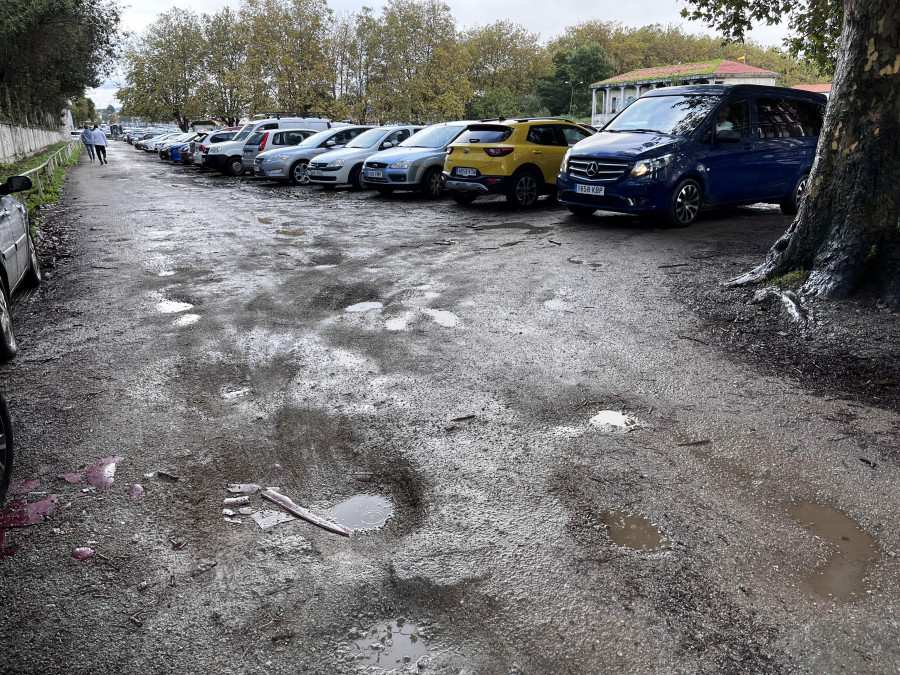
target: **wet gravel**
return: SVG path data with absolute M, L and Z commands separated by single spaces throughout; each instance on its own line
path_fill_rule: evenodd
M 56 493 L 59 507 L 41 524 L 7 530 L 5 549 L 22 548 L 0 562 L 0 635 L 5 673 L 400 673 L 445 674 L 890 672 L 900 666 L 898 607 L 897 318 L 869 301 L 807 303 L 813 319 L 798 324 L 778 296 L 752 299 L 759 289 L 724 289 L 716 283 L 754 265 L 789 222 L 767 205 L 707 215 L 687 230 L 670 230 L 611 213 L 580 220 L 550 203 L 523 214 L 494 199 L 461 208 L 450 201 L 282 186 L 167 166 L 123 144 L 112 145 L 109 166 L 80 164 L 44 232 L 45 284 L 14 303 L 20 354 L 0 371 L 15 425 L 18 454 L 14 478 L 40 478 L 29 503 Z M 277 488 L 318 517 L 338 518 L 357 531 L 343 538 L 299 519 L 261 529 L 248 512 L 278 509 L 254 491 L 242 504 L 223 504 L 235 482 Z M 59 478 L 120 455 L 109 490 Z M 833 516 L 811 526 L 797 511 Z M 71 554 L 86 547 L 95 554 L 80 561 Z M 847 550 L 867 558 L 843 565 Z

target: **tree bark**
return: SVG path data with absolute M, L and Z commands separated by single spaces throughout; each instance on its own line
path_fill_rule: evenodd
M 811 271 L 802 293 L 840 299 L 869 287 L 893 309 L 900 309 L 900 129 L 900 4 L 895 0 L 847 0 L 839 54 L 829 104 L 805 198 L 790 228 L 773 246 L 763 264 L 729 283 L 742 284 L 762 281 L 801 268 Z

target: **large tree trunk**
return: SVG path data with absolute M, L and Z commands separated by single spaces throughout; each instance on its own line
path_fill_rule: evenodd
M 900 309 L 900 102 L 900 3 L 895 0 L 847 0 L 839 54 L 830 102 L 809 183 L 807 196 L 790 228 L 772 247 L 765 262 L 754 270 L 736 279 L 732 283 L 758 282 L 800 268 L 812 270 L 802 292 L 840 299 L 869 285 L 891 308 Z

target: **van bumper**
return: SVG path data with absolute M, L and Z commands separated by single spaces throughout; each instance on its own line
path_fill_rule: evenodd
M 668 206 L 669 194 L 669 185 L 663 181 L 623 181 L 605 185 L 605 194 L 600 196 L 576 193 L 576 185 L 581 182 L 564 173 L 559 173 L 557 179 L 557 193 L 558 201 L 564 204 L 617 212 L 632 213 L 652 213 L 665 212 Z

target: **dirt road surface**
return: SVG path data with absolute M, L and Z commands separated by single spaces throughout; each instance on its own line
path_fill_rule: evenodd
M 732 318 L 709 319 L 687 288 L 697 279 L 724 279 L 760 258 L 789 222 L 776 208 L 762 206 L 706 216 L 687 230 L 671 230 L 608 213 L 580 220 L 554 204 L 519 213 L 489 198 L 464 208 L 450 201 L 282 186 L 174 167 L 115 142 L 105 167 L 83 161 L 71 174 L 67 196 L 54 218 L 57 261 L 39 290 L 18 300 L 13 312 L 21 353 L 1 370 L 19 450 L 14 479 L 40 479 L 9 498 L 47 506 L 44 523 L 8 529 L 0 565 L 0 670 L 11 673 L 400 673 L 451 674 L 897 672 L 900 662 L 898 539 L 897 413 L 875 401 L 825 393 L 787 368 L 766 367 L 765 343 L 752 363 L 728 350 Z M 244 504 L 226 505 L 229 483 L 273 487 L 310 512 L 353 529 L 346 538 L 296 518 L 262 530 L 252 516 L 280 509 L 253 491 Z

